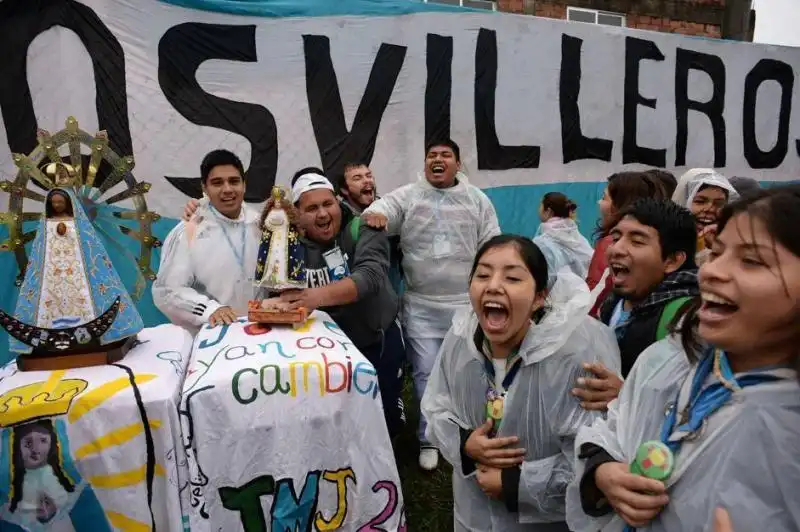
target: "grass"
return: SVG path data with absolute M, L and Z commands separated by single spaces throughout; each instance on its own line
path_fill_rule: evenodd
M 403 431 L 395 440 L 395 452 L 406 508 L 408 530 L 416 532 L 444 532 L 453 530 L 453 512 L 451 475 L 452 471 L 450 464 L 440 457 L 439 468 L 433 472 L 423 471 L 418 465 L 419 444 L 416 435 L 419 412 L 418 404 L 414 397 L 409 372 L 406 372 L 403 394 L 406 407 L 407 423 Z

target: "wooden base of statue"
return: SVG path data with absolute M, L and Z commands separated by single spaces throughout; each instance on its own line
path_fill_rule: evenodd
M 295 327 L 301 326 L 308 320 L 308 312 L 306 308 L 300 308 L 291 310 L 287 310 L 272 308 L 263 308 L 262 301 L 256 300 L 250 300 L 248 304 L 248 320 L 255 323 L 275 325 L 278 324 L 291 325 Z
M 17 357 L 17 366 L 20 371 L 48 371 L 72 369 L 111 364 L 122 360 L 134 345 L 136 338 L 132 337 L 125 340 L 94 349 L 89 352 L 82 352 L 66 354 L 40 353 L 23 354 Z

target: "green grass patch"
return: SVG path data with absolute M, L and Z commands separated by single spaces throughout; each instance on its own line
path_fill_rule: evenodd
M 403 432 L 395 441 L 395 452 L 406 508 L 408 530 L 415 532 L 444 532 L 453 530 L 453 508 L 451 474 L 452 470 L 448 462 L 440 457 L 438 470 L 431 472 L 423 471 L 418 465 L 419 444 L 416 435 L 420 407 L 414 397 L 410 376 L 408 371 L 404 386 L 403 395 L 406 407 L 407 424 Z

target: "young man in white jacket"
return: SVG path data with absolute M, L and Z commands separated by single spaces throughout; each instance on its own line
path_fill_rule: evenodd
M 458 309 L 469 305 L 468 286 L 469 272 L 478 248 L 492 237 L 500 233 L 496 212 L 490 200 L 479 188 L 468 183 L 461 169 L 459 145 L 449 139 L 431 143 L 427 146 L 424 173 L 416 182 L 399 188 L 378 199 L 365 210 L 361 218 L 373 228 L 386 228 L 390 235 L 399 235 L 405 286 L 402 314 L 407 356 L 412 366 L 415 392 L 421 398 L 443 340 Z M 425 418 L 421 415 L 418 435 L 420 442 L 419 466 L 431 471 L 438 466 L 438 451 L 425 440 Z
M 201 173 L 203 190 L 208 199 L 200 202 L 195 216 L 189 221 L 181 221 L 169 234 L 163 247 L 158 277 L 152 288 L 154 303 L 172 322 L 195 332 L 206 323 L 212 326 L 232 323 L 240 316 L 247 315 L 247 302 L 255 296 L 253 280 L 260 236 L 259 213 L 243 203 L 245 188 L 244 171 L 240 158 L 227 150 L 215 150 L 206 155 L 201 165 Z

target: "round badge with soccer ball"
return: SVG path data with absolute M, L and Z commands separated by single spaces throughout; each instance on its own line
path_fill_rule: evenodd
M 630 472 L 633 474 L 664 482 L 669 478 L 673 471 L 675 462 L 673 453 L 665 444 L 659 441 L 649 441 L 642 444 L 638 449 L 634 460 L 630 466 Z

